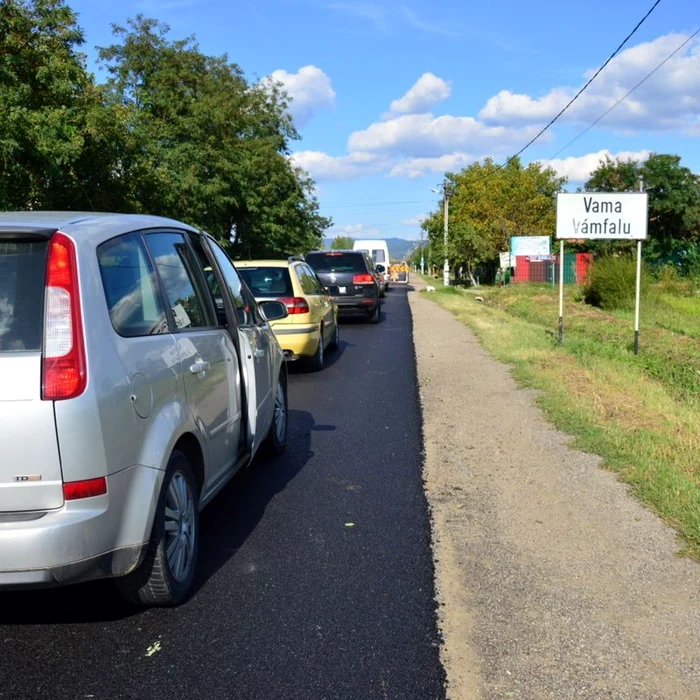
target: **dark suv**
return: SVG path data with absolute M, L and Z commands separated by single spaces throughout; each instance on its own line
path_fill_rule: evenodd
M 306 261 L 313 269 L 336 302 L 340 314 L 364 314 L 370 322 L 378 322 L 380 318 L 380 284 L 371 259 L 367 253 L 360 251 L 316 251 L 307 254 Z

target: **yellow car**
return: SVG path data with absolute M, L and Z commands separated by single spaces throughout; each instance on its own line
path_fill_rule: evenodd
M 338 310 L 336 304 L 309 265 L 302 258 L 292 257 L 287 260 L 256 260 L 235 262 L 235 266 L 258 302 L 274 299 L 283 302 L 287 307 L 289 314 L 286 318 L 271 323 L 274 333 L 288 360 L 304 358 L 312 369 L 319 370 L 324 366 L 326 349 L 332 350 L 338 347 L 339 341 Z

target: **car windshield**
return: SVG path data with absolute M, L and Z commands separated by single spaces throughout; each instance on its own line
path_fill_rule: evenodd
M 41 349 L 46 255 L 48 240 L 9 240 L 0 238 L 0 353 L 7 352 L 37 351 Z
M 341 253 L 329 252 L 327 253 L 312 253 L 306 256 L 306 260 L 316 272 L 367 272 L 367 267 L 362 253 Z
M 289 272 L 286 267 L 237 267 L 237 271 L 244 280 L 255 297 L 267 297 L 271 298 L 282 297 L 289 297 L 293 296 L 293 291 Z

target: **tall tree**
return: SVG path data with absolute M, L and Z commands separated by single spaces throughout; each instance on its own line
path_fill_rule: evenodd
M 77 50 L 85 41 L 74 12 L 61 0 L 1 0 L 0 5 L 0 104 L 3 108 L 0 123 L 0 209 L 48 208 L 87 209 L 102 206 L 115 191 L 114 172 L 114 146 L 119 125 L 117 115 L 105 108 L 101 92 L 86 69 L 84 56 Z
M 354 239 L 351 237 L 338 235 L 331 243 L 331 250 L 352 250 L 354 243 Z
M 677 264 L 686 272 L 700 265 L 700 178 L 688 168 L 682 165 L 680 156 L 667 154 L 653 154 L 644 162 L 606 158 L 602 160 L 585 185 L 586 191 L 601 192 L 613 192 L 636 191 L 639 179 L 643 179 L 645 189 L 649 196 L 649 241 L 644 247 L 645 257 L 653 263 L 671 262 Z
M 524 166 L 518 158 L 511 160 L 502 168 L 488 158 L 482 163 L 474 163 L 458 173 L 447 175 L 450 190 L 448 256 L 453 267 L 464 267 L 473 280 L 473 271 L 476 266 L 496 260 L 499 252 L 509 251 L 510 236 L 553 235 L 555 231 L 555 194 L 565 185 L 566 179 L 558 177 L 553 169 L 534 163 Z M 443 225 L 443 202 L 437 210 L 421 224 L 429 237 L 432 261 L 444 258 Z
M 111 104 L 123 110 L 129 131 L 123 164 L 124 179 L 129 182 L 128 207 L 135 211 L 151 211 L 183 219 L 205 228 L 228 245 L 230 239 L 236 256 L 287 255 L 316 247 L 330 221 L 320 216 L 310 177 L 293 166 L 289 157 L 291 140 L 299 138 L 287 109 L 287 98 L 278 86 L 270 83 L 249 84 L 239 66 L 229 62 L 227 56 L 213 57 L 201 53 L 194 37 L 175 41 L 168 39 L 169 26 L 139 15 L 125 27 L 113 26 L 118 42 L 98 51 L 109 73 L 108 96 Z

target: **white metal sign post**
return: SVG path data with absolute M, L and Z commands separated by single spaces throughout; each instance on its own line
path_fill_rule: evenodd
M 558 333 L 559 343 L 563 344 L 563 321 L 564 299 L 564 276 L 565 272 L 564 257 L 564 239 L 560 239 L 560 274 L 559 297 L 559 322 Z
M 560 287 L 559 310 L 559 341 L 563 343 L 564 244 L 564 240 L 637 240 L 637 267 L 635 315 L 635 355 L 639 348 L 639 324 L 641 289 L 641 261 L 642 241 L 647 238 L 648 216 L 648 195 L 642 191 L 638 193 L 558 193 L 557 198 L 557 224 L 556 235 L 560 242 Z

